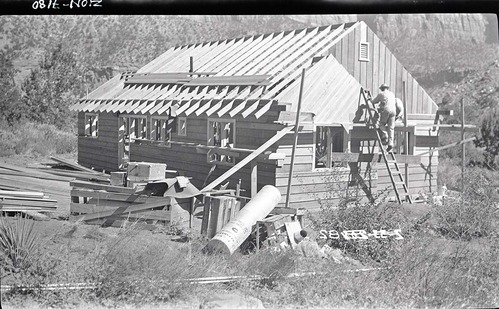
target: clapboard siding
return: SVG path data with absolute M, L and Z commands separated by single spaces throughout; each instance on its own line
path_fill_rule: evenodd
M 322 203 L 338 204 L 341 199 L 354 194 L 358 197 L 362 198 L 365 194 L 357 183 L 352 182 L 353 175 L 351 173 L 350 168 L 343 168 L 328 170 L 319 169 L 319 170 L 314 169 L 314 157 L 313 132 L 310 128 L 304 129 L 299 135 L 296 149 L 290 193 L 290 207 L 304 207 L 308 209 L 318 209 Z M 289 133 L 278 142 L 276 152 L 286 154 L 286 158 L 282 162 L 282 166 L 276 168 L 275 181 L 275 185 L 279 190 L 283 196 L 279 205 L 282 206 L 286 203 L 286 198 L 290 167 L 292 150 L 292 146 L 294 141 L 294 133 Z M 377 181 L 377 177 L 374 170 L 365 181 L 372 191 L 376 193 Z M 365 170 L 363 166 L 360 170 L 362 176 Z
M 109 113 L 98 113 L 98 137 L 88 137 L 84 136 L 85 132 L 85 112 L 78 112 L 78 163 L 87 167 L 99 170 L 114 171 L 118 170 L 119 165 L 118 150 L 119 145 L 118 122 L 118 118 L 117 114 Z

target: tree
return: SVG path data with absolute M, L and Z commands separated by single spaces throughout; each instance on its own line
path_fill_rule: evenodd
M 14 67 L 9 53 L 4 51 L 0 51 L 0 87 L 2 94 L 0 97 L 0 119 L 2 123 L 6 122 L 11 125 L 18 120 L 22 114 L 19 110 L 19 104 L 21 96 L 18 88 L 15 82 L 14 77 L 17 71 Z
M 22 89 L 24 93 L 23 98 L 23 105 L 25 117 L 30 120 L 37 122 L 44 123 L 53 124 L 60 128 L 66 127 L 74 122 L 74 113 L 69 112 L 69 106 L 84 94 L 84 85 L 82 79 L 84 75 L 84 70 L 74 54 L 71 50 L 65 50 L 60 43 L 52 50 L 46 52 L 40 62 L 40 67 L 31 71 L 30 75 L 26 78 L 23 84 Z
M 486 151 L 484 155 L 485 159 L 485 163 L 489 168 L 493 169 L 497 168 L 496 158 L 499 154 L 499 108 L 496 104 L 496 107 L 492 108 L 489 113 L 485 113 L 481 123 L 481 136 L 477 138 L 474 142 L 476 147 L 483 147 Z

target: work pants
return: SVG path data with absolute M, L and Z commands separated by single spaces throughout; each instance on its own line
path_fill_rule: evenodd
M 380 136 L 382 140 L 386 140 L 387 138 L 387 142 L 388 146 L 392 146 L 393 148 L 393 139 L 394 135 L 395 121 L 396 113 L 393 111 L 386 110 L 384 109 L 380 109 L 379 112 L 379 122 L 378 122 L 381 135 L 382 136 Z

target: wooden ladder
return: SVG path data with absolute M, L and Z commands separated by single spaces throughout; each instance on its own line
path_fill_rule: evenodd
M 376 109 L 372 103 L 372 99 L 370 91 L 361 88 L 361 95 L 366 103 L 366 108 L 368 112 L 369 117 L 366 117 L 366 125 L 370 128 L 374 129 L 376 133 L 377 140 L 381 154 L 382 154 L 387 170 L 396 195 L 397 200 L 401 205 L 402 201 L 401 196 L 406 197 L 403 199 L 407 201 L 411 204 L 413 203 L 406 184 L 404 177 L 394 154 L 392 150 L 387 153 L 383 147 L 378 126 L 375 121 L 372 113 Z M 403 190 L 404 194 L 400 194 L 399 188 Z M 398 176 L 398 181 L 394 178 Z

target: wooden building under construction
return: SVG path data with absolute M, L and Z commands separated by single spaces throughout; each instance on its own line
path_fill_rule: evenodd
M 438 118 L 436 104 L 376 35 L 363 21 L 194 44 L 171 48 L 136 72 L 117 75 L 73 106 L 78 113 L 78 162 L 85 166 L 107 171 L 118 171 L 127 161 L 142 161 L 166 163 L 168 168 L 192 178 L 191 182 L 200 189 L 212 189 L 228 182 L 231 189 L 241 180 L 242 195 L 251 196 L 264 185 L 274 185 L 286 196 L 294 137 L 293 127 L 300 94 L 301 74 L 305 68 L 301 105 L 301 120 L 291 182 L 290 207 L 314 208 L 340 198 L 356 198 L 392 189 L 386 168 L 374 146 L 375 132 L 363 123 L 364 116 L 358 105 L 365 103 L 360 97 L 361 89 L 369 89 L 376 95 L 380 84 L 387 83 L 398 98 L 405 99 L 407 123 L 397 125 L 395 149 L 399 163 L 407 165 L 407 183 L 411 194 L 436 191 L 438 156 L 436 152 L 419 155 L 438 145 L 438 130 L 431 129 Z

